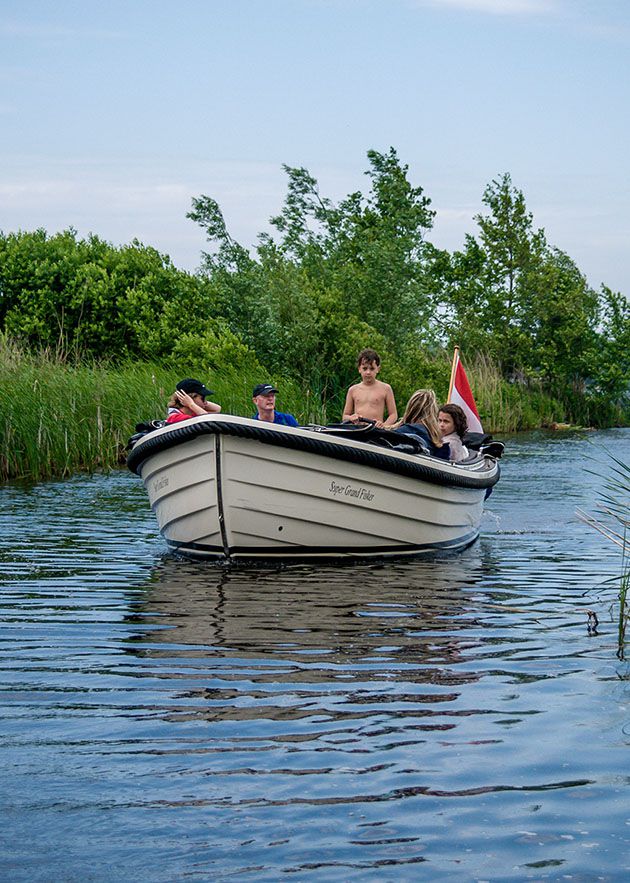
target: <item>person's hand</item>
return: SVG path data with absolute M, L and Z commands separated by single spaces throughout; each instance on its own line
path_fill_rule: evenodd
M 182 390 L 176 390 L 176 395 L 178 402 L 182 405 L 194 410 L 196 405 L 196 404 L 190 395 Z

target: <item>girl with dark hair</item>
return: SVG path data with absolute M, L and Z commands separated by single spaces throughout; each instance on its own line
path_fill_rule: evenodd
M 449 403 L 440 407 L 438 415 L 438 422 L 443 442 L 449 444 L 450 450 L 450 460 L 454 462 L 458 462 L 469 457 L 468 449 L 464 446 L 463 441 L 464 434 L 467 430 L 467 418 L 462 408 L 455 404 Z

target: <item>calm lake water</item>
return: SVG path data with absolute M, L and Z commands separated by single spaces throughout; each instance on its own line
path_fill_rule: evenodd
M 577 506 L 592 510 L 601 482 L 585 469 L 608 470 L 601 444 L 630 461 L 630 431 L 614 430 L 605 433 L 519 436 L 509 442 L 501 481 L 487 504 L 480 542 L 451 558 L 378 564 L 237 570 L 179 561 L 166 553 L 138 478 L 126 472 L 0 489 L 1 720 L 0 725 L 0 879 L 12 881 L 339 880 L 624 880 L 630 876 L 629 664 L 617 658 L 616 587 L 607 580 L 620 572 L 620 553 L 573 515 Z M 600 618 L 596 634 L 587 631 L 588 609 Z

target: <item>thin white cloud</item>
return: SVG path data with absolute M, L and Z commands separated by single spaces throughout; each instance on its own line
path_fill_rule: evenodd
M 0 36 L 12 38 L 41 39 L 48 40 L 73 39 L 77 38 L 118 39 L 125 36 L 124 32 L 108 29 L 76 27 L 70 27 L 52 23 L 43 23 L 39 24 L 25 21 L 6 21 L 0 21 Z
M 441 208 L 438 206 L 433 206 L 437 213 L 436 217 L 438 221 L 452 222 L 471 221 L 481 208 L 481 203 L 478 205 L 470 205 L 466 207 L 452 208 Z
M 587 0 L 399 0 L 416 9 L 428 9 L 457 12 L 515 19 L 534 19 L 560 27 L 565 31 L 587 36 L 595 40 L 608 43 L 626 45 L 630 40 L 630 22 L 628 18 L 629 4 L 620 4 L 614 10 L 614 16 L 606 6 L 591 3 Z
M 514 15 L 545 15 L 558 12 L 558 5 L 557 0 L 415 0 L 415 5 L 420 5 L 462 10 L 466 11 L 505 16 Z
M 188 158 L 185 173 L 162 162 L 149 160 L 122 166 L 97 161 L 68 159 L 49 163 L 39 156 L 7 159 L 0 169 L 0 231 L 6 233 L 43 227 L 51 234 L 72 227 L 82 236 L 93 233 L 115 244 L 127 243 L 136 238 L 170 256 L 178 267 L 191 270 L 199 266 L 201 252 L 208 248 L 203 230 L 186 217 L 192 198 L 204 193 L 216 199 L 224 213 L 227 226 L 232 236 L 247 248 L 255 245 L 258 232 L 268 228 L 268 219 L 281 208 L 286 178 L 279 167 L 262 162 L 206 162 Z

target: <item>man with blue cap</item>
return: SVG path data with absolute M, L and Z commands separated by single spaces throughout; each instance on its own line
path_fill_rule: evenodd
M 279 412 L 275 410 L 275 400 L 278 390 L 272 384 L 266 383 L 262 383 L 255 386 L 253 390 L 253 400 L 258 412 L 253 417 L 253 419 L 282 425 L 296 427 L 300 424 L 292 414 L 288 413 Z

